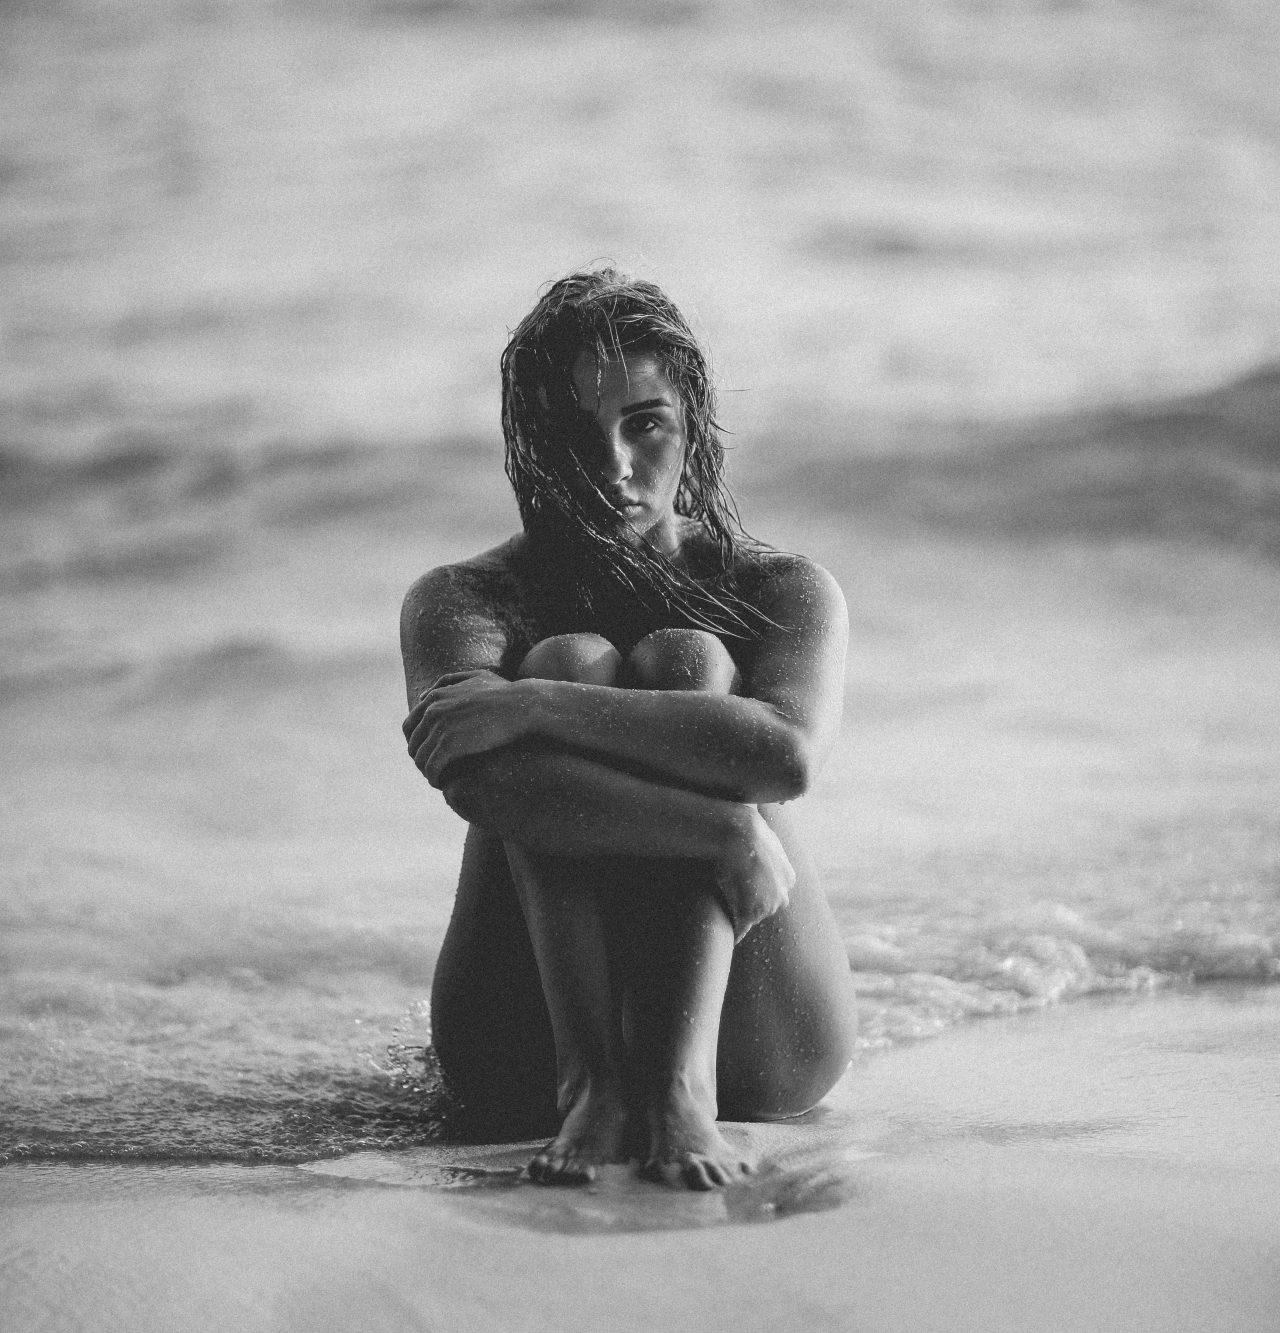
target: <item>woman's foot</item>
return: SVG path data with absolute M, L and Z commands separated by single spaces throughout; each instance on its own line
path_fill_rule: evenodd
M 699 1097 L 683 1082 L 648 1104 L 647 1113 L 650 1140 L 648 1154 L 641 1168 L 641 1175 L 651 1180 L 683 1185 L 687 1188 L 704 1191 L 728 1185 L 754 1170 L 754 1161 L 747 1155 L 734 1149 L 723 1137 L 716 1126 L 714 1098 Z
M 598 1166 L 628 1161 L 625 1143 L 628 1114 L 624 1099 L 614 1091 L 594 1092 L 589 1085 L 573 1098 L 556 1138 L 532 1159 L 527 1169 L 529 1179 L 542 1184 L 583 1184 L 593 1180 Z

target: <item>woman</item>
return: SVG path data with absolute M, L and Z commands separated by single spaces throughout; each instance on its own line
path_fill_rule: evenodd
M 513 335 L 502 358 L 504 441 L 524 531 L 496 549 L 424 575 L 406 596 L 401 633 L 411 711 L 403 727 L 414 763 L 470 826 L 454 910 L 434 976 L 432 1036 L 447 1082 L 482 1134 L 522 1135 L 559 1124 L 555 1138 L 530 1163 L 529 1176 L 544 1183 L 588 1181 L 600 1164 L 640 1159 L 643 1175 L 708 1190 L 753 1168 L 717 1131 L 716 1117 L 757 1120 L 796 1116 L 820 1100 L 848 1064 L 855 1028 L 848 964 L 812 867 L 782 806 L 803 793 L 839 727 L 848 619 L 838 585 L 819 566 L 747 540 L 721 482 L 722 455 L 707 364 L 683 317 L 659 289 L 606 269 L 570 275 L 552 286 Z

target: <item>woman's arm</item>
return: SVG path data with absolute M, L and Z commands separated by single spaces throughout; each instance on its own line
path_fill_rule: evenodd
M 780 842 L 755 806 L 736 803 L 650 782 L 583 757 L 522 746 L 492 751 L 454 765 L 443 787 L 448 805 L 466 820 L 537 853 L 569 857 L 626 856 L 709 860 L 726 910 L 739 941 L 753 925 L 787 904 L 796 875 Z
M 706 859 L 715 864 L 717 880 L 738 936 L 785 903 L 795 875 L 779 842 L 754 807 L 654 783 L 582 757 L 535 745 L 493 749 L 454 764 L 443 785 L 446 800 L 461 817 L 540 852 L 570 856 L 625 854 Z M 504 693 L 515 688 L 495 674 L 506 650 L 506 640 L 493 613 L 476 592 L 475 571 L 462 566 L 436 570 L 416 583 L 406 598 L 400 627 L 410 702 L 442 676 L 459 671 Z M 407 735 L 420 711 L 415 708 L 404 726 Z
M 509 641 L 486 594 L 485 583 L 499 552 L 491 552 L 471 562 L 437 568 L 419 578 L 406 595 L 401 611 L 400 637 L 408 700 L 412 709 L 441 678 L 449 673 L 484 671 L 499 674 Z
M 848 615 L 839 588 L 824 569 L 797 559 L 767 584 L 761 608 L 773 622 L 758 646 L 746 696 L 726 696 L 699 692 L 629 690 L 544 680 L 523 680 L 504 685 L 492 680 L 446 679 L 421 702 L 410 743 L 430 781 L 439 786 L 457 760 L 522 740 L 537 739 L 642 772 L 660 782 L 741 802 L 771 802 L 791 799 L 804 791 L 840 724 Z

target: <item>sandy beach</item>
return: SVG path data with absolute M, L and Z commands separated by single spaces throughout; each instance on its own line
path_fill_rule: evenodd
M 292 0 L 0 6 L 0 730 L 0 1325 L 5 1333 L 191 1330 L 637 1329 L 1274 1331 L 1280 1306 L 1280 335 L 1279 11 L 1266 0 L 1033 6 L 944 0 L 772 10 L 743 1 Z M 431 1059 L 426 995 L 450 910 L 463 829 L 405 760 L 396 625 L 403 591 L 424 569 L 479 552 L 515 530 L 497 423 L 497 353 L 543 281 L 603 255 L 665 283 L 709 342 L 721 384 L 731 480 L 749 531 L 828 566 L 845 590 L 853 623 L 843 730 L 804 812 L 855 979 L 862 1025 L 855 1064 L 825 1106 L 797 1124 L 728 1128 L 764 1154 L 755 1179 L 716 1196 L 681 1195 L 612 1173 L 586 1191 L 538 1189 L 518 1179 L 532 1146 L 452 1143 Z
M 1222 989 L 1057 1011 L 984 1025 L 861 1062 L 808 1125 L 738 1128 L 766 1153 L 760 1177 L 723 1195 L 697 1196 L 625 1180 L 616 1172 L 587 1189 L 543 1189 L 514 1179 L 523 1148 L 422 1149 L 393 1155 L 362 1154 L 308 1167 L 37 1165 L 8 1168 L 0 1211 L 7 1329 L 314 1329 L 638 1330 L 863 1328 L 881 1330 L 1272 1330 L 1280 1280 L 1280 996 Z

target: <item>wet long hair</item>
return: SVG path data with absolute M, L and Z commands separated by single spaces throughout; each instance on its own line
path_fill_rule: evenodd
M 535 545 L 630 592 L 657 620 L 691 625 L 732 637 L 751 637 L 765 620 L 742 596 L 735 578 L 741 554 L 762 549 L 744 530 L 723 479 L 724 447 L 716 417 L 717 399 L 706 357 L 681 312 L 656 284 L 627 277 L 609 266 L 569 274 L 551 285 L 511 336 L 501 358 L 505 466 L 526 532 Z M 695 575 L 646 543 L 630 544 L 618 531 L 616 513 L 582 459 L 597 423 L 579 402 L 573 379 L 574 362 L 585 352 L 594 355 L 597 367 L 627 355 L 655 356 L 683 405 L 687 454 L 674 506 L 678 515 L 697 521 L 712 541 L 715 558 Z M 590 598 L 590 580 L 582 585 Z

